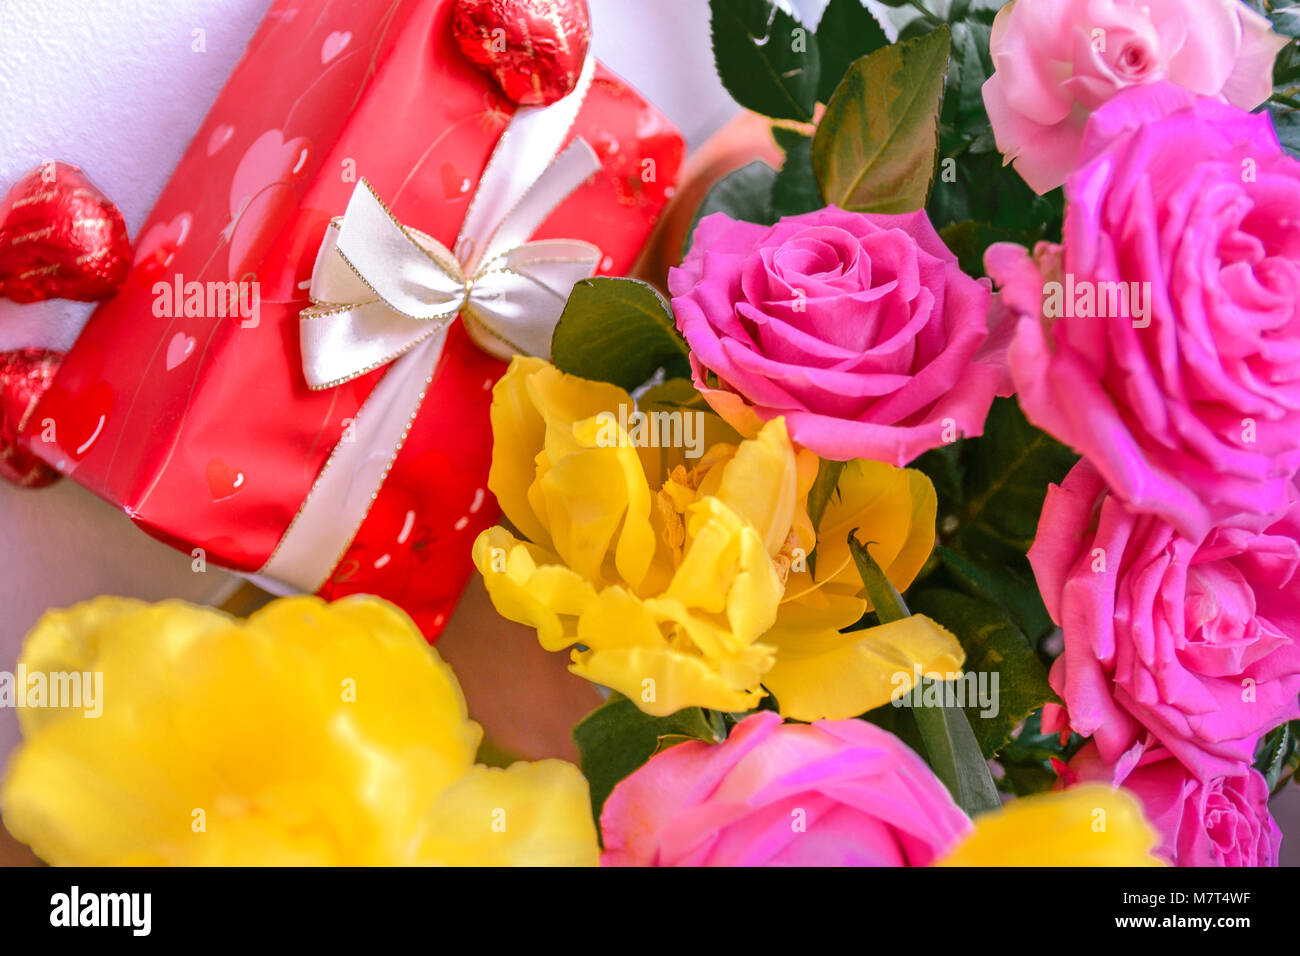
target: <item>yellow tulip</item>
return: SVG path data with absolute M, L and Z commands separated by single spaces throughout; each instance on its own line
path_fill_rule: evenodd
M 1162 866 L 1163 862 L 1152 853 L 1161 841 L 1144 816 L 1139 802 L 1132 794 L 1100 784 L 1089 784 L 1012 800 L 1000 810 L 977 816 L 973 833 L 937 866 L 1027 867 Z
M 313 597 L 277 600 L 244 622 L 214 610 L 173 602 L 154 604 L 107 597 L 44 616 L 27 638 L 21 661 L 29 673 L 86 672 L 103 674 L 103 713 L 94 719 L 68 707 L 18 710 L 24 738 L 8 764 L 0 792 L 5 827 L 49 863 L 64 865 L 268 864 L 595 864 L 599 855 L 585 781 L 575 767 L 555 759 L 494 770 L 474 764 L 482 731 L 469 717 L 453 673 L 400 610 L 373 597 L 351 597 L 329 605 Z
M 517 357 L 494 389 L 492 416 L 495 445 L 489 485 L 520 538 L 502 526 L 486 530 L 475 543 L 474 558 L 499 613 L 534 628 L 547 650 L 571 649 L 571 671 L 631 697 L 645 712 L 662 717 L 689 705 L 736 712 L 754 708 L 771 688 L 783 715 L 803 720 L 852 717 L 907 692 L 914 672 L 955 674 L 965 657 L 953 636 L 923 616 L 887 627 L 840 634 L 869 609 L 846 539 L 854 527 L 897 589 L 911 584 L 933 547 L 936 502 L 933 488 L 922 473 L 871 462 L 849 462 L 822 520 L 822 538 L 815 537 L 806 502 L 819 466 L 815 454 L 792 447 L 783 418 L 766 423 L 752 439 L 741 441 L 704 412 L 704 433 L 723 437 L 693 459 L 640 445 L 622 425 L 638 406 L 623 389 L 566 375 L 539 359 Z M 667 386 L 656 400 L 689 403 L 690 397 Z M 816 577 L 810 572 L 808 555 L 817 547 Z

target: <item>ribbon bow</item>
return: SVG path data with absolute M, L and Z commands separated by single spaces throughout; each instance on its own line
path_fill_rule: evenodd
M 400 450 L 438 364 L 448 326 L 460 314 L 472 339 L 488 353 L 504 359 L 521 352 L 547 358 L 551 336 L 573 284 L 593 274 L 602 253 L 589 243 L 566 239 L 529 241 L 529 237 L 569 193 L 600 168 L 591 146 L 579 139 L 560 151 L 591 84 L 595 61 L 588 57 L 573 93 L 548 106 L 519 108 L 500 138 L 472 199 L 453 252 L 427 234 L 400 224 L 364 179 L 354 190 L 344 215 L 331 221 L 317 256 L 310 288 L 311 305 L 299 315 L 304 376 L 312 389 L 331 388 L 389 364 L 319 475 L 293 522 L 254 581 L 275 592 L 318 590 L 349 547 Z
M 552 333 L 574 283 L 593 274 L 602 254 L 593 244 L 574 240 L 524 241 L 563 197 L 600 167 L 588 144 L 578 140 L 551 164 L 488 241 L 483 255 L 475 255 L 473 236 L 459 242 L 460 258 L 432 237 L 398 223 L 364 178 L 354 191 L 344 216 L 333 219 L 319 251 L 310 291 L 313 307 L 302 311 L 300 325 L 304 375 L 312 389 L 330 388 L 387 364 L 446 327 L 459 313 L 477 344 L 501 359 L 520 353 L 547 357 Z

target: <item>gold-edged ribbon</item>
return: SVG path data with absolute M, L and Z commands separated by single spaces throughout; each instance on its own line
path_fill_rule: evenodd
M 440 359 L 448 327 L 459 315 L 476 344 L 501 359 L 521 353 L 547 357 L 552 333 L 574 283 L 595 273 L 602 252 L 590 243 L 566 239 L 530 241 L 529 237 L 569 193 L 600 168 L 592 148 L 580 138 L 560 151 L 590 86 L 595 64 L 589 56 L 574 92 L 547 107 L 519 108 L 499 140 L 470 205 L 453 252 L 427 234 L 400 224 L 364 179 L 353 192 L 344 215 L 331 221 L 317 256 L 310 288 L 311 305 L 299 315 L 303 373 L 311 389 L 330 389 L 381 367 L 389 366 L 326 463 L 274 552 L 253 580 L 273 592 L 318 591 L 351 544 L 403 444 Z

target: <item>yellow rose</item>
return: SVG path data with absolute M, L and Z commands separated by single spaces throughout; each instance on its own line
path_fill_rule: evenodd
M 29 673 L 102 673 L 102 715 L 88 719 L 79 708 L 25 708 L 18 711 L 24 739 L 10 761 L 0 788 L 0 808 L 9 831 L 49 863 L 77 865 L 231 864 L 235 865 L 594 864 L 599 856 L 586 783 L 575 767 L 555 759 L 494 770 L 474 763 L 482 731 L 469 719 L 456 677 L 401 610 L 372 597 L 352 597 L 330 604 L 307 597 L 275 601 L 243 623 L 214 610 L 169 601 L 157 605 L 107 597 L 45 616 L 28 636 L 21 662 Z
M 547 650 L 571 649 L 571 670 L 630 697 L 647 713 L 662 716 L 692 705 L 735 712 L 754 708 L 771 687 L 783 715 L 804 720 L 855 716 L 909 690 L 913 670 L 956 672 L 964 657 L 954 637 L 924 617 L 842 635 L 868 609 L 846 540 L 855 527 L 895 586 L 903 590 L 919 571 L 934 543 L 935 496 L 925 475 L 871 462 L 850 462 L 823 517 L 820 543 L 807 514 L 807 496 L 817 474 L 817 456 L 792 446 L 782 418 L 766 423 L 753 439 L 741 441 L 710 413 L 701 413 L 704 433 L 718 439 L 693 459 L 637 440 L 634 400 L 621 388 L 566 375 L 539 359 L 517 357 L 494 390 L 492 411 L 495 445 L 489 485 L 521 539 L 504 527 L 489 528 L 475 543 L 474 558 L 499 613 L 535 629 Z M 808 571 L 808 554 L 817 546 L 817 578 Z
M 1000 810 L 975 817 L 975 831 L 937 866 L 1029 867 L 1160 866 L 1164 863 L 1152 853 L 1160 840 L 1145 818 L 1138 800 L 1130 793 L 1097 783 L 1012 800 Z

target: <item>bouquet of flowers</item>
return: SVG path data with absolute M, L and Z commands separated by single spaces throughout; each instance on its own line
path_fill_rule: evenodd
M 489 489 L 503 517 L 465 546 L 495 608 L 608 696 L 573 732 L 581 760 L 485 765 L 455 677 L 402 610 L 369 595 L 282 598 L 242 622 L 210 609 L 105 599 L 46 616 L 27 640 L 28 672 L 103 673 L 110 705 L 92 722 L 76 711 L 29 709 L 0 794 L 6 827 L 49 862 L 714 865 L 1277 865 L 1281 835 L 1268 803 L 1300 766 L 1300 53 L 1300 5 L 1288 0 L 931 0 L 831 0 L 814 26 L 774 0 L 709 0 L 716 71 L 738 104 L 764 117 L 783 161 L 744 164 L 709 189 L 666 286 L 608 275 L 572 279 L 547 348 L 516 349 L 491 389 Z

